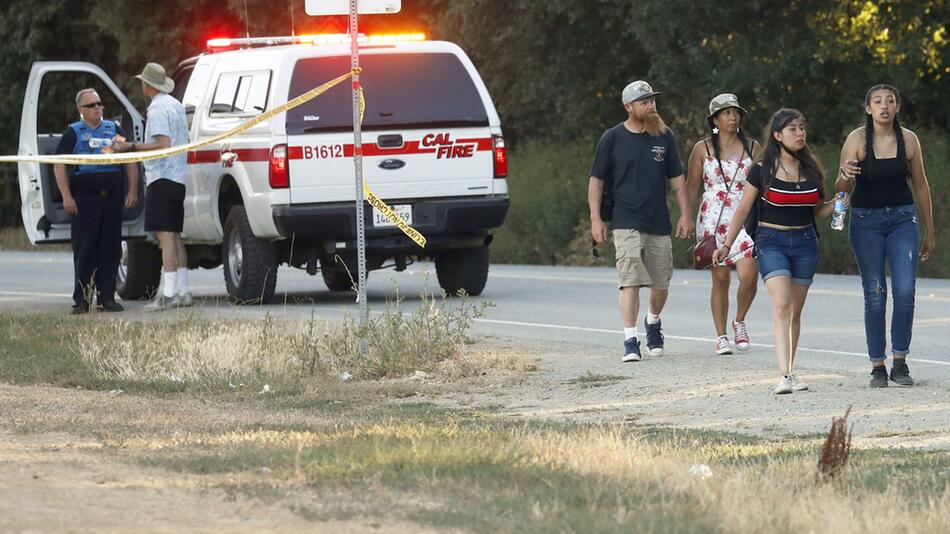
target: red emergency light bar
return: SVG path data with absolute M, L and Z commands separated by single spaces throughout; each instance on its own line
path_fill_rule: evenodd
M 264 47 L 301 44 L 321 45 L 330 44 L 340 44 L 350 42 L 350 34 L 312 34 L 310 35 L 239 38 L 215 38 L 207 41 L 207 49 L 212 52 L 242 48 Z M 404 34 L 377 34 L 371 35 L 359 34 L 357 38 L 359 44 L 373 44 L 418 41 L 424 41 L 427 36 L 423 33 L 406 33 Z

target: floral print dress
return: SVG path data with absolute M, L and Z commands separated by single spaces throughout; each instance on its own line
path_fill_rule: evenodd
M 709 235 L 715 235 L 717 246 L 722 246 L 735 211 L 741 200 L 744 192 L 748 171 L 752 163 L 751 158 L 740 159 L 736 158 L 722 161 L 722 169 L 714 157 L 707 154 L 704 159 L 703 168 L 704 192 L 697 217 L 696 228 L 697 242 Z M 753 255 L 753 241 L 743 228 L 739 232 L 730 251 L 729 258 L 724 263 L 728 266 L 733 266 L 739 260 Z M 729 180 L 736 181 L 727 194 Z M 715 224 L 720 218 L 718 228 Z M 722 209 L 722 218 L 718 217 Z

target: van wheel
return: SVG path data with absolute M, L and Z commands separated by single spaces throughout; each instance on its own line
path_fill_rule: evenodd
M 122 241 L 122 254 L 116 277 L 116 289 L 119 296 L 124 300 L 139 300 L 152 298 L 158 289 L 161 277 L 162 259 L 159 247 L 145 240 Z
M 476 296 L 481 294 L 487 281 L 489 266 L 489 247 L 483 247 L 446 251 L 435 258 L 437 276 L 441 287 L 450 295 L 457 296 L 460 290 L 464 290 L 468 295 Z
M 229 211 L 224 228 L 224 239 L 222 245 L 222 256 L 224 260 L 224 275 L 228 294 L 232 301 L 238 304 L 252 304 L 269 302 L 273 297 L 276 285 L 277 265 L 276 253 L 273 244 L 253 236 L 244 206 L 234 206 Z
M 351 291 L 356 284 L 355 279 L 356 272 L 354 274 L 354 280 L 350 280 L 350 275 L 344 268 L 322 268 L 321 271 L 324 282 L 330 291 Z

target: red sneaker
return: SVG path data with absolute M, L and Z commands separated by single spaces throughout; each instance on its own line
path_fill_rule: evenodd
M 734 342 L 738 350 L 742 351 L 746 351 L 749 349 L 750 343 L 749 337 L 747 331 L 746 325 L 744 321 L 733 321 L 734 337 Z

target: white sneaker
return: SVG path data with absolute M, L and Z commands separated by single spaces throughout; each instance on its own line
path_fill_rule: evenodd
M 174 307 L 191 307 L 193 304 L 193 297 L 190 292 L 186 292 L 182 294 L 177 294 L 173 297 Z
M 724 335 L 717 338 L 715 353 L 719 355 L 729 355 L 733 353 L 732 349 L 727 336 Z
M 143 312 L 149 313 L 154 312 L 165 311 L 176 307 L 175 304 L 177 297 L 167 297 L 160 293 L 154 300 L 143 306 Z
M 809 389 L 809 387 L 806 382 L 805 382 L 794 375 L 790 376 L 792 383 L 792 387 L 793 391 L 804 391 Z
M 737 349 L 741 351 L 747 351 L 749 348 L 750 342 L 745 321 L 733 321 L 734 339 Z
M 774 390 L 774 394 L 791 394 L 794 390 L 793 385 L 793 381 L 791 377 L 785 374 L 779 381 L 777 385 Z

